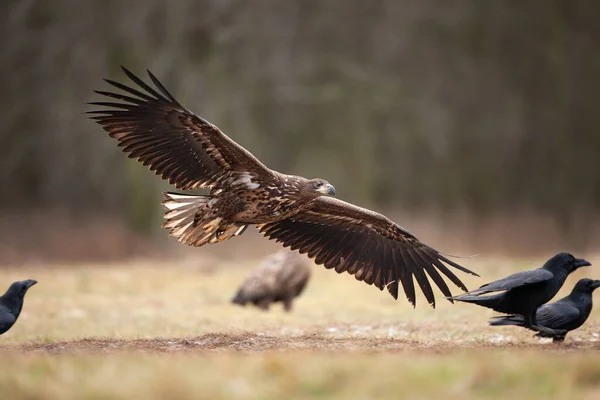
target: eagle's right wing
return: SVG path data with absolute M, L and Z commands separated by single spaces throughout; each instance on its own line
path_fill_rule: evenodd
M 258 225 L 259 230 L 267 237 L 303 254 L 307 253 L 308 257 L 314 259 L 315 263 L 340 273 L 347 272 L 354 275 L 356 279 L 377 287 L 382 290 L 386 287 L 392 296 L 397 300 L 399 284 L 403 287 L 406 297 L 413 306 L 416 300 L 413 278 L 415 278 L 430 305 L 435 306 L 435 298 L 427 274 L 445 296 L 450 297 L 451 293 L 441 273 L 463 290 L 467 290 L 464 284 L 444 263 L 465 272 L 478 275 L 455 263 L 436 250 L 424 244 L 407 231 L 383 215 L 330 197 L 319 197 L 306 205 L 301 211 L 289 218 L 271 223 Z
M 248 184 L 260 182 L 261 178 L 268 177 L 273 173 L 249 152 L 224 134 L 214 125 L 184 108 L 165 88 L 151 72 L 147 73 L 158 90 L 154 89 L 126 69 L 122 67 L 126 75 L 137 85 L 138 90 L 111 80 L 105 80 L 110 84 L 127 93 L 128 95 L 103 91 L 95 92 L 120 102 L 93 102 L 89 104 L 108 108 L 88 112 L 118 143 L 129 156 L 136 159 L 179 189 L 196 189 L 206 187 L 224 187 L 237 184 Z

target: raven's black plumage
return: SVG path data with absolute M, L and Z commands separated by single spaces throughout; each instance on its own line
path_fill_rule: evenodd
M 553 303 L 543 305 L 537 309 L 536 316 L 536 320 L 537 324 L 554 330 L 560 330 L 573 331 L 583 325 L 589 316 L 593 307 L 592 298 L 592 292 L 600 286 L 600 280 L 595 280 L 584 278 L 579 280 L 569 295 Z M 509 325 L 516 326 L 525 327 L 525 322 L 522 315 L 513 315 L 492 318 L 489 325 L 496 326 L 505 326 Z M 548 335 L 540 331 L 538 335 L 544 337 L 552 337 L 555 342 L 563 341 L 566 335 Z
M 9 330 L 14 324 L 18 318 L 22 309 L 24 297 L 29 288 L 38 282 L 34 280 L 15 281 L 3 296 L 0 296 L 0 334 L 2 334 Z
M 528 327 L 534 327 L 549 334 L 557 334 L 551 330 L 537 326 L 535 311 L 539 307 L 553 298 L 562 286 L 570 273 L 581 267 L 592 265 L 584 259 L 578 259 L 567 253 L 559 253 L 546 262 L 542 268 L 516 273 L 502 279 L 484 285 L 477 289 L 460 296 L 453 297 L 454 300 L 471 303 L 492 309 L 498 312 L 524 315 L 524 325 Z M 495 294 L 487 295 L 485 294 L 499 292 Z

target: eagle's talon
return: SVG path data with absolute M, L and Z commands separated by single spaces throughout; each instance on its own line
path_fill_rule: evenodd
M 202 228 L 205 232 L 210 233 L 214 232 L 218 229 L 221 222 L 222 222 L 222 218 L 219 217 L 202 226 Z

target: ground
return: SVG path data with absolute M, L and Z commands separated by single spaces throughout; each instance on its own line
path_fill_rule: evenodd
M 600 312 L 595 309 L 586 326 L 568 336 L 565 344 L 553 344 L 549 340 L 534 338 L 529 331 L 511 327 L 488 327 L 486 321 L 494 312 L 464 304 L 450 304 L 439 296 L 435 311 L 420 296 L 415 310 L 402 298 L 395 302 L 387 293 L 315 265 L 312 279 L 290 315 L 283 312 L 278 304 L 269 313 L 228 303 L 237 286 L 257 259 L 241 262 L 207 261 L 192 258 L 178 261 L 76 266 L 8 267 L 2 270 L 2 286 L 18 279 L 35 278 L 40 282 L 27 293 L 23 314 L 13 329 L 0 337 L 0 356 L 5 365 L 0 370 L 0 398 L 21 399 L 137 399 L 210 399 L 233 398 L 266 399 L 324 398 L 328 399 L 415 398 L 475 399 L 482 398 L 599 398 L 600 394 Z M 479 272 L 484 278 L 465 277 L 466 284 L 471 288 L 507 273 L 536 266 L 534 260 L 515 261 L 479 258 L 464 261 L 464 265 Z M 597 277 L 592 266 L 569 278 L 561 295 L 568 291 L 581 276 Z

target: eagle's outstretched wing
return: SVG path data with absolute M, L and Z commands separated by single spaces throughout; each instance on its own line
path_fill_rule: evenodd
M 267 237 L 308 255 L 318 264 L 341 273 L 345 271 L 354 275 L 356 279 L 377 287 L 382 291 L 385 286 L 396 300 L 398 296 L 398 283 L 400 282 L 410 303 L 414 305 L 416 301 L 413 275 L 431 306 L 435 306 L 435 298 L 426 272 L 445 296 L 450 297 L 451 293 L 440 272 L 463 290 L 468 290 L 461 281 L 442 261 L 456 268 L 473 275 L 477 274 L 449 260 L 437 251 L 421 242 L 407 231 L 383 215 L 330 197 L 321 197 L 314 200 L 292 217 L 279 221 L 258 226 L 260 231 Z
M 229 138 L 214 125 L 189 111 L 179 104 L 151 72 L 146 71 L 157 89 L 151 87 L 122 66 L 123 71 L 139 88 L 135 89 L 111 80 L 105 80 L 110 84 L 128 93 L 127 95 L 103 91 L 95 91 L 101 95 L 121 101 L 119 102 L 93 102 L 89 104 L 108 108 L 88 112 L 118 143 L 129 156 L 136 159 L 172 184 L 181 189 L 227 186 L 237 181 L 248 183 L 249 179 L 271 175 L 271 171 L 249 152 Z

